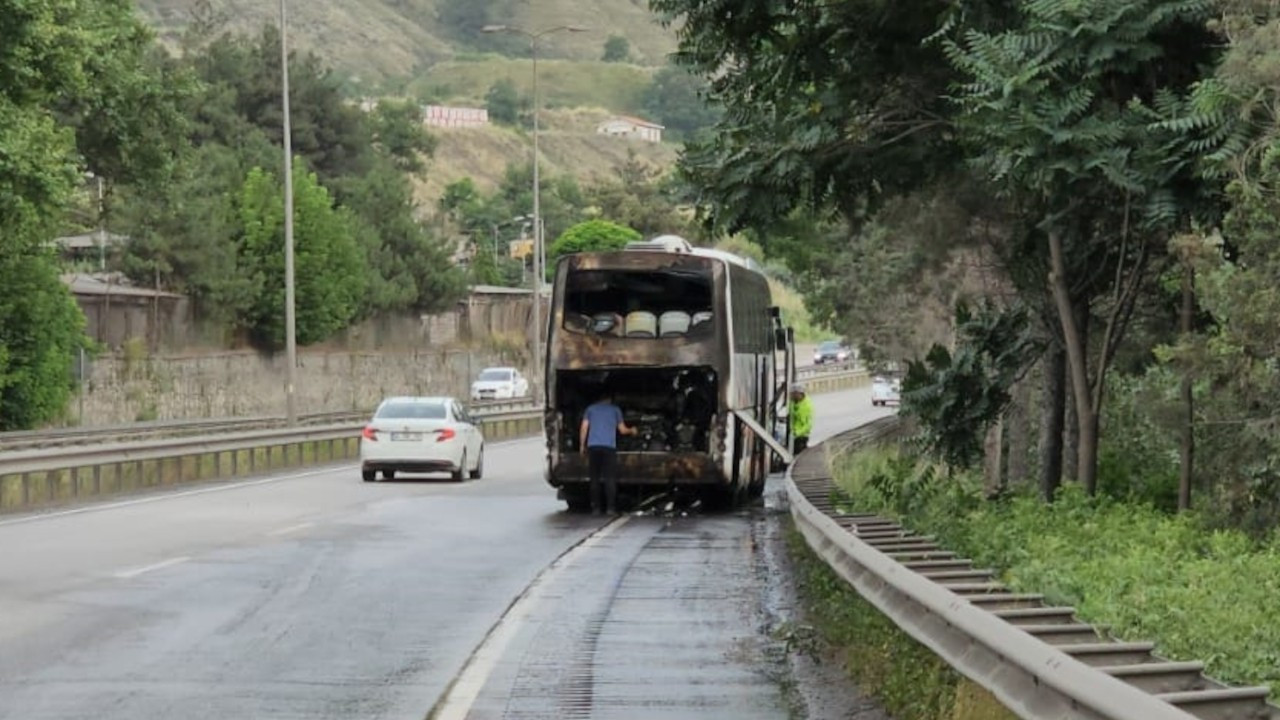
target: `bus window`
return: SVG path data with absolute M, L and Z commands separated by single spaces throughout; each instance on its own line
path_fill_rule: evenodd
M 566 278 L 563 329 L 573 332 L 585 332 L 629 338 L 669 338 L 709 332 L 713 325 L 713 279 L 711 268 L 703 269 L 671 269 L 647 271 L 619 270 L 579 270 L 570 272 Z

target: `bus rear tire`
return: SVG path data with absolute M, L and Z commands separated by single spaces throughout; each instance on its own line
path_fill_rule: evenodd
M 570 492 L 566 491 L 563 496 L 568 511 L 574 513 L 582 513 L 589 512 L 591 508 L 589 493 L 585 492 Z
M 735 486 L 717 486 L 701 491 L 702 506 L 709 512 L 728 512 L 737 508 L 741 503 L 742 490 Z

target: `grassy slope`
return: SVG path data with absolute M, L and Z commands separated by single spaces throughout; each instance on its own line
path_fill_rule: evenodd
M 344 72 L 371 78 L 387 75 L 407 75 L 422 67 L 453 57 L 461 50 L 436 22 L 436 0 L 296 0 L 290 3 L 291 36 L 297 48 L 315 51 Z M 629 39 L 633 60 L 648 65 L 661 65 L 675 46 L 674 34 L 660 26 L 647 8 L 647 3 L 630 0 L 541 0 L 513 3 L 509 24 L 540 29 L 570 23 L 592 27 L 591 32 L 552 35 L 544 40 L 545 57 L 596 61 L 601 55 L 604 41 L 613 32 Z M 209 5 L 229 30 L 256 33 L 264 24 L 278 23 L 278 4 L 259 0 L 209 0 Z M 191 21 L 194 0 L 137 0 L 142 12 L 160 28 L 162 36 L 171 41 Z
M 672 167 L 676 159 L 676 147 L 600 136 L 594 133 L 595 123 L 609 114 L 601 110 L 577 110 L 573 111 L 549 111 L 543 114 L 547 127 L 540 136 L 541 170 L 548 175 L 571 174 L 584 184 L 615 177 L 615 168 L 625 162 L 630 149 L 659 167 Z M 483 191 L 493 190 L 501 180 L 508 163 L 527 161 L 530 156 L 531 142 L 528 134 L 511 128 L 492 126 L 487 128 L 456 130 L 433 129 L 440 142 L 428 171 L 416 180 L 416 198 L 424 206 L 432 206 L 439 198 L 447 184 L 470 176 Z
M 545 108 L 602 107 L 616 112 L 639 113 L 644 93 L 651 81 L 652 69 L 636 65 L 595 61 L 548 60 L 539 63 L 540 90 Z M 493 57 L 474 60 L 448 61 L 432 66 L 410 83 L 407 94 L 416 97 L 482 106 L 488 89 L 496 82 L 503 79 L 511 80 L 522 96 L 532 96 L 532 70 L 530 60 Z

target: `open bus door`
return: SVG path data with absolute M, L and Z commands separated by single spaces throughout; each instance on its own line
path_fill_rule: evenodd
M 794 328 L 782 326 L 780 316 L 774 314 L 775 350 L 775 367 L 781 367 L 783 371 L 781 379 L 775 379 L 772 407 L 770 442 L 766 441 L 775 451 L 771 456 L 770 469 L 774 472 L 781 472 L 792 460 L 790 452 L 791 444 L 791 428 L 789 414 L 786 420 L 780 422 L 780 416 L 789 406 L 789 388 L 795 382 L 796 376 Z M 780 364 L 777 360 L 779 352 L 782 356 Z

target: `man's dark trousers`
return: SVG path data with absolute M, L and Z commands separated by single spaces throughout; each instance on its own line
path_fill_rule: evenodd
M 591 504 L 593 512 L 598 512 L 602 507 L 600 494 L 603 486 L 605 505 L 608 513 L 616 513 L 616 505 L 618 461 L 616 448 L 607 447 L 589 447 L 588 452 L 588 464 L 590 484 Z

